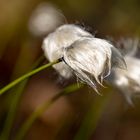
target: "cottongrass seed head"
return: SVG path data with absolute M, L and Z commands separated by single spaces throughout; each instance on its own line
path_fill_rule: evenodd
M 48 60 L 52 62 L 53 61 L 59 58 L 62 58 L 63 56 L 63 50 L 68 47 L 77 40 L 81 39 L 83 37 L 91 37 L 93 36 L 89 33 L 85 31 L 81 28 L 75 25 L 71 24 L 67 24 L 59 27 L 55 30 L 55 32 L 49 34 L 44 40 L 42 48 L 43 48 L 45 55 L 48 59 Z M 65 78 L 70 78 L 72 76 L 72 72 L 68 65 L 67 65 L 64 63 L 60 63 L 53 66 L 60 74 L 62 76 Z
M 41 2 L 35 9 L 31 15 L 28 26 L 29 27 L 29 31 L 35 36 L 40 37 L 40 36 L 44 36 L 56 29 L 57 27 L 65 23 L 66 20 L 65 17 L 60 10 L 56 8 L 53 4 L 46 2 Z
M 50 60 L 48 61 L 53 61 L 60 58 L 63 58 L 63 62 L 62 62 L 58 64 L 54 65 L 54 67 L 63 77 L 67 78 L 72 77 L 73 73 L 80 79 L 84 82 L 91 86 L 97 93 L 98 91 L 96 86 L 98 82 L 98 84 L 102 85 L 102 83 L 103 79 L 109 75 L 111 70 L 112 66 L 125 67 L 125 63 L 123 58 L 117 49 L 107 41 L 103 39 L 96 38 L 92 35 L 83 29 L 78 26 L 71 24 L 66 24 L 68 25 L 63 25 L 56 29 L 56 31 L 52 33 L 47 37 L 45 39 L 43 45 L 43 49 L 45 53 L 45 56 Z M 115 56 L 116 59 L 111 59 Z
M 135 56 L 137 52 L 139 44 L 139 40 L 137 38 L 133 39 L 128 38 L 126 39 L 121 39 L 119 43 L 119 48 L 121 43 L 122 46 L 123 44 L 123 52 L 125 56 L 124 57 L 125 61 L 127 65 L 127 70 L 117 69 L 112 69 L 112 74 L 114 78 L 111 78 L 110 80 L 113 84 L 113 86 L 117 87 L 122 93 L 127 101 L 130 105 L 133 105 L 132 98 L 139 94 L 137 93 L 140 93 L 140 59 Z

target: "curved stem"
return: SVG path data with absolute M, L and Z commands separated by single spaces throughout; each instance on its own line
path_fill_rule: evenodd
M 17 132 L 17 137 L 16 135 L 15 140 L 22 140 L 24 137 L 26 133 L 32 125 L 35 120 L 45 111 L 52 105 L 53 105 L 53 102 L 54 104 L 56 100 L 57 100 L 64 95 L 66 95 L 79 89 L 84 86 L 82 85 L 84 84 L 77 85 L 79 84 L 73 84 L 69 86 L 62 90 L 63 91 L 59 93 L 54 96 L 51 100 L 47 101 L 43 104 L 38 107 L 25 122 L 20 128 L 18 134 Z
M 10 89 L 22 81 L 31 76 L 49 67 L 62 61 L 62 59 L 57 59 L 59 60 L 54 61 L 39 67 L 40 68 L 37 68 L 26 74 L 20 77 L 7 85 L 0 90 L 0 95 L 2 95 L 2 94 Z
M 25 88 L 25 87 L 27 84 L 29 78 L 27 78 L 27 79 L 21 82 L 17 87 L 10 91 L 10 93 L 8 97 L 7 101 L 10 102 L 9 110 L 8 111 L 4 125 L 3 129 L 0 136 L 0 139 L 7 140 L 9 140 L 9 138 L 12 127 L 16 113 L 18 106 L 19 101 L 22 94 Z M 31 68 L 31 70 L 32 70 L 38 67 L 45 58 L 44 56 L 41 56 L 33 65 Z

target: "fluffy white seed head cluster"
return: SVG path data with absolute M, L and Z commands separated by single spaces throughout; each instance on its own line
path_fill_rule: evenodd
M 80 39 L 72 44 L 71 46 L 64 49 L 63 56 L 66 63 L 67 64 L 68 64 L 78 77 L 90 85 L 95 88 L 96 86 L 94 82 L 92 81 L 96 81 L 100 84 L 102 84 L 102 79 L 110 74 L 111 64 L 111 51 L 110 47 L 112 47 L 109 43 L 104 40 L 96 38 L 90 38 L 84 37 Z
M 124 58 L 127 66 L 127 70 L 119 69 L 112 69 L 111 76 L 110 74 L 109 80 L 113 85 L 113 86 L 118 88 L 122 93 L 129 104 L 133 105 L 132 98 L 133 97 L 139 94 L 136 93 L 140 93 L 140 59 L 138 59 L 135 55 L 137 52 L 137 50 L 139 43 L 138 39 L 133 39 L 127 38 L 129 39 L 122 39 L 118 42 L 119 46 L 117 47 L 119 47 L 123 46 L 122 51 L 124 54 Z
M 29 21 L 29 29 L 32 34 L 36 36 L 43 36 L 49 33 L 65 22 L 65 18 L 63 14 L 53 5 L 50 3 L 42 2 L 44 3 L 39 4 L 35 10 L 33 12 Z
M 78 26 L 71 24 L 66 24 L 68 25 L 63 25 L 56 29 L 57 30 L 49 35 L 49 36 L 44 39 L 43 45 L 43 49 L 45 53 L 45 56 L 50 60 L 48 61 L 53 61 L 62 57 L 64 61 L 61 63 L 54 65 L 54 67 L 63 77 L 67 78 L 71 77 L 74 72 L 77 76 L 77 77 L 91 86 L 97 91 L 96 85 L 98 82 L 101 86 L 104 78 L 110 74 L 111 69 L 112 65 L 123 67 L 125 67 L 124 61 L 118 50 L 113 47 L 109 42 L 103 39 L 96 38 L 92 35 L 83 29 Z M 116 59 L 112 59 L 113 57 L 112 55 L 113 53 Z M 122 64 L 121 66 L 119 65 Z
M 63 52 L 65 49 L 66 48 L 70 46 L 76 41 L 82 38 L 83 37 L 91 37 L 93 36 L 89 33 L 85 31 L 79 27 L 75 25 L 70 24 L 66 25 L 68 24 L 64 25 L 63 25 L 56 29 L 55 32 L 54 32 L 50 34 L 44 39 L 43 45 L 42 49 L 43 48 L 45 55 L 48 59 L 49 61 L 53 61 L 59 58 L 63 57 Z M 68 65 L 67 65 L 64 63 L 61 63 L 54 65 L 54 67 L 60 74 L 61 75 L 66 78 L 70 78 L 72 76 L 72 72 Z

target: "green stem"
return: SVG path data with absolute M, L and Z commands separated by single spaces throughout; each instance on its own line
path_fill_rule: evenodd
M 9 140 L 9 138 L 10 134 L 14 119 L 15 119 L 15 115 L 17 110 L 18 105 L 17 107 L 20 98 L 21 96 L 21 94 L 27 82 L 27 78 L 26 80 L 20 83 L 19 85 L 16 89 L 16 91 L 14 87 L 14 90 L 11 92 L 15 94 L 14 95 L 12 94 L 8 94 L 12 96 L 11 97 L 12 101 L 10 102 L 10 106 L 6 117 L 3 129 L 0 136 L 0 140 Z
M 51 100 L 46 102 L 37 108 L 31 115 L 20 128 L 20 129 L 16 137 L 15 136 L 15 140 L 22 140 L 24 137 L 26 133 L 32 125 L 35 120 L 44 112 L 52 105 L 53 105 L 53 102 L 54 104 L 56 100 L 57 100 L 64 95 L 68 95 L 67 94 L 75 91 L 81 88 L 82 86 L 83 88 L 83 84 L 77 85 L 78 84 L 74 84 L 72 85 L 71 85 L 67 87 L 64 89 L 63 90 L 63 91 L 58 94 L 55 95 Z
M 49 67 L 62 61 L 63 60 L 59 59 L 55 61 L 54 61 L 39 67 L 39 68 L 36 69 L 20 77 L 7 85 L 0 90 L 0 95 L 2 95 L 2 94 L 10 89 L 22 81 L 31 76 Z
M 14 88 L 14 89 L 10 91 L 10 93 L 8 97 L 8 102 L 10 102 L 10 104 L 8 112 L 4 126 L 3 130 L 0 136 L 0 139 L 4 140 L 8 140 L 10 135 L 11 130 L 13 123 L 16 113 L 18 105 L 21 95 L 22 94 L 24 90 L 26 85 L 27 85 L 28 79 L 27 77 L 27 79 L 23 81 L 19 84 L 17 88 Z M 33 65 L 31 69 L 32 70 L 38 67 L 40 63 L 44 60 L 44 56 L 41 56 Z M 9 100 L 12 99 L 11 101 Z

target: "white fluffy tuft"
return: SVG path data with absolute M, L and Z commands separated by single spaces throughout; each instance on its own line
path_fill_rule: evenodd
M 97 89 L 96 85 L 97 83 L 101 85 L 104 78 L 108 76 L 110 73 L 112 65 L 114 65 L 118 67 L 123 67 L 125 66 L 123 58 L 116 48 L 107 41 L 103 39 L 96 38 L 88 32 L 77 26 L 72 24 L 67 24 L 69 25 L 64 25 L 56 29 L 56 31 L 52 33 L 47 37 L 44 40 L 43 45 L 43 49 L 45 53 L 45 56 L 50 60 L 48 61 L 53 61 L 62 57 L 64 61 L 61 63 L 57 64 L 53 66 L 63 77 L 67 78 L 71 77 L 73 73 L 80 79 L 86 83 L 94 88 L 97 93 Z M 118 62 L 117 60 L 119 60 L 119 64 Z
M 137 38 L 135 39 L 134 40 L 129 38 L 130 39 L 120 39 L 122 40 L 118 42 L 125 48 L 123 48 L 123 52 L 125 52 L 125 54 L 124 58 L 127 66 L 127 70 L 119 69 L 112 69 L 112 76 L 115 78 L 110 78 L 111 83 L 121 91 L 125 97 L 125 98 L 129 104 L 133 105 L 132 98 L 133 97 L 137 95 L 137 93 L 140 93 L 140 59 L 135 57 L 139 43 L 138 44 L 139 40 Z
M 50 60 L 48 61 L 53 61 L 62 57 L 63 57 L 63 49 L 68 47 L 77 40 L 81 39 L 83 37 L 94 37 L 91 34 L 85 31 L 81 28 L 75 25 L 71 24 L 65 24 L 67 25 L 63 25 L 56 29 L 56 31 L 47 36 L 44 40 L 43 45 L 42 47 L 45 53 L 45 56 Z M 54 67 L 63 77 L 68 78 L 72 76 L 72 72 L 71 71 L 67 65 L 63 63 L 58 64 L 54 65 Z
M 57 27 L 63 24 L 64 24 L 65 20 L 65 18 L 63 14 L 62 14 L 60 10 L 58 10 L 55 6 L 50 3 L 44 2 L 43 2 L 39 4 L 33 12 L 29 21 L 29 30 L 33 35 L 38 36 L 44 36 L 56 29 Z

